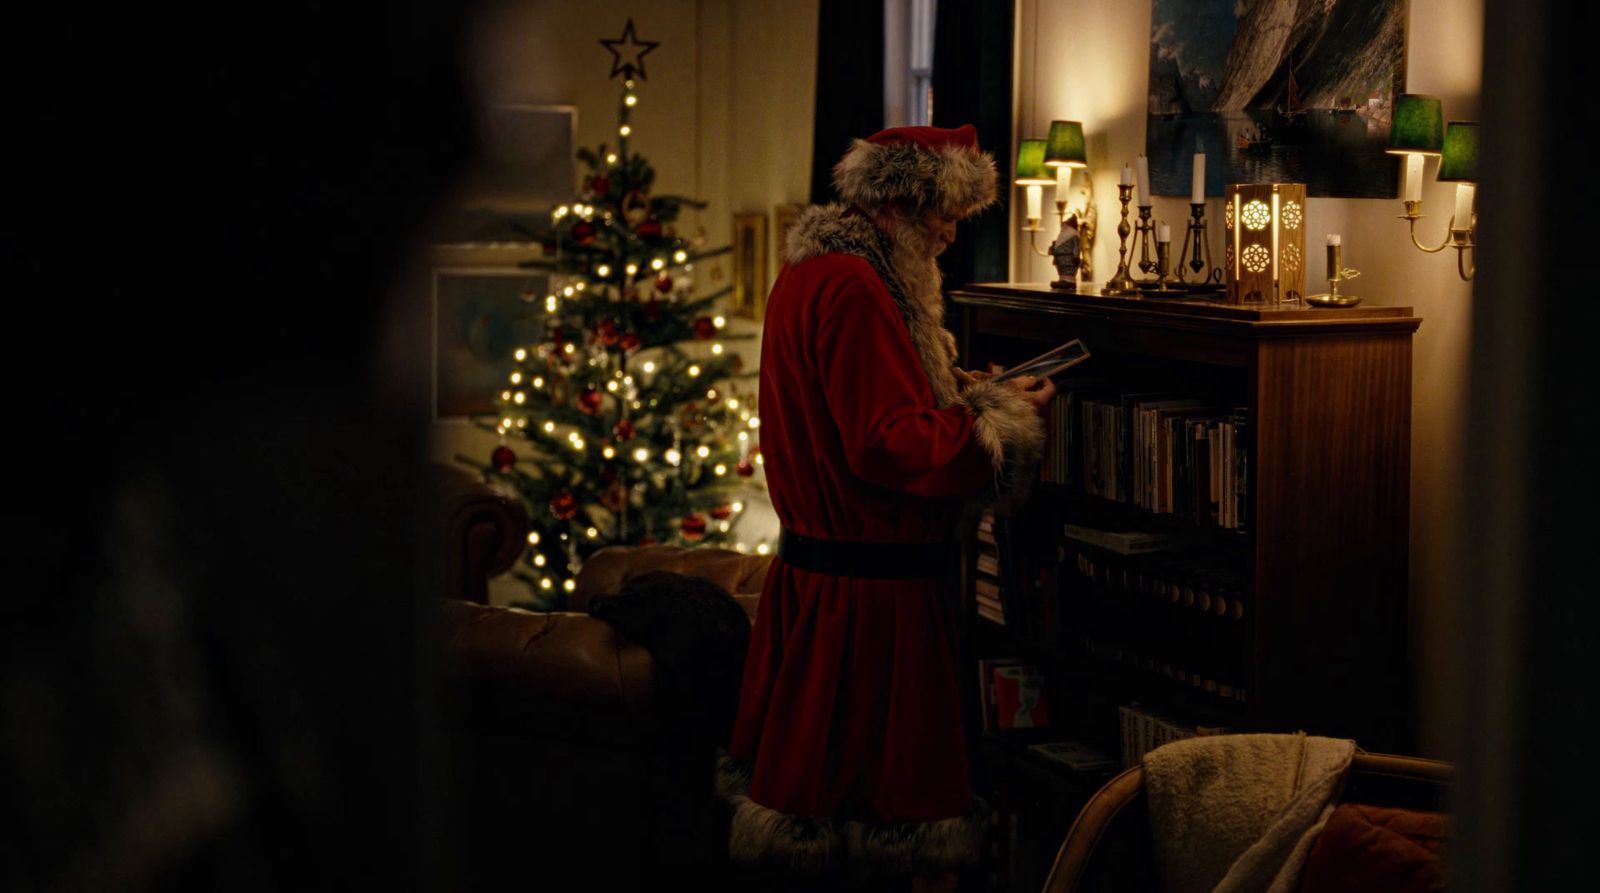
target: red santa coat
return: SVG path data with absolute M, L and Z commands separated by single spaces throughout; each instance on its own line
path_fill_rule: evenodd
M 854 578 L 799 569 L 779 558 L 772 563 L 757 614 L 729 756 L 747 775 L 734 781 L 737 808 L 732 849 L 737 858 L 819 868 L 847 857 L 920 870 L 971 863 L 979 857 L 983 827 L 974 811 L 949 615 L 954 581 Z M 952 372 L 953 342 L 943 328 L 940 296 L 905 295 L 889 266 L 881 237 L 869 220 L 835 206 L 807 211 L 767 304 L 760 377 L 761 442 L 772 503 L 785 529 L 818 539 L 876 543 L 953 543 L 962 506 L 991 486 L 1003 464 L 1039 447 L 1043 432 L 1032 406 L 1006 386 L 985 384 L 957 393 Z

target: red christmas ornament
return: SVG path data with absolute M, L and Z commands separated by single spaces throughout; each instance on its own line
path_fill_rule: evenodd
M 609 191 L 609 179 L 603 174 L 596 174 L 591 181 L 591 191 L 597 195 L 606 195 Z
M 653 295 L 644 305 L 644 313 L 647 320 L 653 322 L 658 319 L 660 312 L 659 302 Z
M 618 328 L 614 320 L 606 319 L 599 322 L 595 330 L 595 342 L 604 347 L 614 346 L 619 340 Z
M 698 514 L 691 513 L 683 518 L 680 527 L 681 532 L 685 539 L 691 542 L 697 542 L 704 538 L 706 530 L 706 520 Z
M 656 542 L 655 538 L 647 534 L 641 537 L 638 542 L 639 545 L 648 545 L 655 544 Z
M 513 468 L 517 460 L 516 455 L 512 449 L 504 445 L 499 445 L 491 452 L 491 461 L 494 468 L 501 472 L 508 472 Z
M 602 396 L 597 388 L 590 386 L 577 396 L 577 408 L 586 415 L 595 415 L 601 410 Z
M 657 290 L 664 294 L 669 293 L 673 285 L 673 281 L 667 273 L 663 272 L 656 277 L 655 286 Z
M 618 441 L 624 441 L 632 438 L 636 432 L 634 426 L 628 419 L 621 419 L 614 425 L 613 432 Z
M 642 239 L 653 242 L 659 240 L 662 236 L 662 226 L 659 221 L 652 219 L 647 219 L 639 223 L 636 229 L 636 234 Z
M 713 519 L 720 520 L 725 520 L 732 516 L 733 511 L 731 505 L 722 505 L 711 508 L 709 513 Z
M 636 334 L 630 332 L 622 336 L 620 340 L 620 347 L 626 352 L 631 353 L 639 349 L 642 345 L 642 339 Z
M 589 246 L 595 241 L 597 230 L 592 222 L 580 220 L 571 226 L 571 236 L 576 243 L 581 246 Z
M 569 520 L 577 514 L 578 504 L 574 495 L 569 491 L 564 491 L 552 499 L 549 504 L 550 511 L 557 518 L 561 520 Z
M 739 476 L 747 478 L 752 476 L 755 472 L 754 463 L 748 458 L 743 458 L 736 464 L 736 471 Z
M 693 321 L 694 336 L 698 340 L 707 340 L 713 337 L 716 332 L 716 327 L 713 321 L 708 317 L 701 317 Z

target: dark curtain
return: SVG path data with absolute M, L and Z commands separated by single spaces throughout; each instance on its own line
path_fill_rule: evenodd
M 868 136 L 884 128 L 883 96 L 885 27 L 883 3 L 865 3 L 858 0 L 821 0 L 819 6 L 818 59 L 810 200 L 817 204 L 836 200 L 832 184 L 832 168 L 845 151 L 851 139 Z
M 1443 312 L 1471 315 L 1471 370 L 1462 470 L 1465 497 L 1460 518 L 1466 533 L 1452 596 L 1461 620 L 1455 675 L 1449 678 L 1463 702 L 1457 722 L 1459 845 L 1452 845 L 1451 889 L 1469 892 L 1558 889 L 1593 873 L 1590 852 L 1600 777 L 1588 770 L 1600 708 L 1596 705 L 1594 632 L 1600 625 L 1600 600 L 1595 599 L 1593 556 L 1600 488 L 1595 459 L 1600 433 L 1594 399 L 1598 368 L 1593 344 L 1600 320 L 1591 282 L 1594 240 L 1589 228 L 1600 192 L 1585 171 L 1593 162 L 1586 141 L 1572 138 L 1571 85 L 1583 83 L 1591 56 L 1596 11 L 1550 0 L 1487 0 L 1484 27 L 1481 119 L 1483 131 L 1476 280 L 1472 302 Z M 1431 276 L 1455 276 L 1453 251 L 1413 266 Z
M 999 203 L 964 225 L 955 244 L 940 258 L 947 288 L 956 288 L 971 282 L 1006 280 L 1008 271 L 1010 174 L 1013 18 L 1012 4 L 961 0 L 941 0 L 937 3 L 932 88 L 933 125 L 952 128 L 969 122 L 977 128 L 980 146 L 994 155 L 1000 175 Z

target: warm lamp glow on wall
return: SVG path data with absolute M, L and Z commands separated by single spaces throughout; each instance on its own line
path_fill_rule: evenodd
M 1086 176 L 1081 203 L 1074 203 L 1073 170 L 1087 168 L 1085 142 L 1081 122 L 1053 121 L 1046 139 L 1025 139 L 1020 142 L 1014 183 L 1026 188 L 1025 231 L 1029 233 L 1031 249 L 1040 256 L 1052 257 L 1061 276 L 1052 286 L 1075 291 L 1079 270 L 1085 279 L 1092 275 L 1091 258 L 1095 224 L 1092 199 L 1092 182 Z M 1036 234 L 1041 228 L 1043 187 L 1054 184 L 1054 201 L 1060 230 L 1050 251 L 1041 250 L 1036 243 Z M 1075 217 L 1074 226 L 1066 225 Z
M 1441 101 L 1436 97 L 1417 94 L 1403 94 L 1396 102 L 1387 153 L 1405 156 L 1402 196 L 1406 212 L 1401 218 L 1408 221 L 1412 243 L 1424 252 L 1437 253 L 1450 246 L 1457 249 L 1459 274 L 1463 280 L 1472 280 L 1476 266 L 1466 256 L 1474 246 L 1475 220 L 1473 201 L 1477 179 L 1478 127 L 1475 122 L 1452 122 L 1444 126 Z M 1416 223 L 1421 217 L 1421 191 L 1426 159 L 1430 156 L 1440 157 L 1437 181 L 1457 183 L 1455 207 L 1445 240 L 1430 249 L 1417 240 Z

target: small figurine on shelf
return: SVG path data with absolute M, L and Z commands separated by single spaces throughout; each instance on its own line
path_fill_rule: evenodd
M 1058 274 L 1058 280 L 1050 284 L 1052 288 L 1067 291 L 1076 291 L 1077 274 L 1080 264 L 1080 240 L 1078 220 L 1076 212 L 1064 220 L 1057 238 L 1048 250 Z

